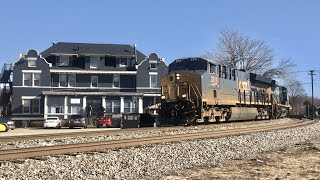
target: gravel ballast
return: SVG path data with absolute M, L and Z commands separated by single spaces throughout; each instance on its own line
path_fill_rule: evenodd
M 213 126 L 209 127 L 197 126 L 190 128 L 183 128 L 161 131 L 152 131 L 152 130 L 145 132 L 134 132 L 122 134 L 117 134 L 101 135 L 85 137 L 85 136 L 70 137 L 41 139 L 30 140 L 18 141 L 4 142 L 0 142 L 0 149 L 9 149 L 26 148 L 35 147 L 50 146 L 67 144 L 71 144 L 91 142 L 105 141 L 122 139 L 139 138 L 155 136 L 173 135 L 190 133 L 205 132 L 224 130 L 251 127 L 277 124 L 280 124 L 292 121 L 286 117 L 285 119 L 269 121 L 258 122 L 248 123 L 247 124 L 237 123 L 233 125 L 228 124 L 220 126 Z
M 293 145 L 297 143 L 304 142 L 315 138 L 320 137 L 320 123 L 317 123 L 307 126 L 289 129 L 277 130 L 269 132 L 255 133 L 247 135 L 225 137 L 221 138 L 209 139 L 152 145 L 148 145 L 137 148 L 110 150 L 106 150 L 102 153 L 98 153 L 78 154 L 71 156 L 64 155 L 52 157 L 46 157 L 41 160 L 28 159 L 14 162 L 5 161 L 0 163 L 0 179 L 150 179 L 161 178 L 161 176 L 173 173 L 180 170 L 205 166 L 213 166 L 230 159 L 238 159 L 254 157 L 260 153 L 278 149 Z

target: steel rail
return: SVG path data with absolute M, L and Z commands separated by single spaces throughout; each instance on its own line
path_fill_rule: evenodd
M 78 153 L 102 150 L 108 149 L 123 148 L 139 146 L 149 144 L 154 144 L 172 142 L 191 140 L 200 139 L 213 138 L 238 135 L 242 135 L 257 132 L 271 131 L 272 130 L 290 128 L 302 126 L 309 125 L 316 121 L 297 121 L 289 123 L 285 123 L 280 125 L 274 125 L 255 127 L 251 127 L 241 128 L 229 130 L 223 130 L 207 132 L 183 134 L 163 136 L 156 136 L 140 138 L 126 139 L 106 141 L 84 143 L 78 144 L 71 144 L 52 146 L 38 147 L 28 148 L 14 149 L 0 150 L 0 160 L 10 160 L 28 158 L 46 156 L 66 154 Z
M 225 123 L 209 125 L 188 126 L 188 127 L 175 126 L 165 127 L 157 127 L 159 128 L 149 127 L 139 128 L 129 129 L 111 130 L 109 129 L 96 131 L 96 130 L 91 131 L 75 132 L 56 133 L 54 134 L 42 134 L 30 135 L 8 136 L 0 136 L 0 142 L 4 142 L 21 141 L 29 140 L 54 138 L 69 137 L 74 137 L 78 136 L 82 137 L 95 136 L 102 135 L 119 134 L 132 133 L 151 131 L 165 131 L 172 130 L 187 129 L 196 127 L 205 128 L 209 128 L 223 126 L 245 125 L 248 124 L 257 124 L 265 122 L 270 122 L 270 120 L 266 120 L 260 121 L 236 121 Z

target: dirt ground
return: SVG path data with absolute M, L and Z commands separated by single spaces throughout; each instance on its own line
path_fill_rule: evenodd
M 262 154 L 252 159 L 233 160 L 225 162 L 216 167 L 206 167 L 198 169 L 191 169 L 168 176 L 164 177 L 164 179 L 188 179 L 192 180 L 213 179 L 266 179 L 275 179 L 320 179 L 320 138 L 300 144 L 297 144 L 292 147 Z

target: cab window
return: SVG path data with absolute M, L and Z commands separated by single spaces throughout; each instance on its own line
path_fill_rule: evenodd
M 217 66 L 215 64 L 209 63 L 209 71 L 210 69 L 209 73 L 212 74 L 216 74 L 217 72 Z

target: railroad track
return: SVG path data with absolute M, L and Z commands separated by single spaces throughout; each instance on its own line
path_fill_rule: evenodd
M 155 127 L 147 128 L 149 127 L 134 129 L 130 129 L 112 130 L 106 129 L 105 131 L 101 130 L 97 131 L 92 131 L 72 132 L 66 133 L 44 134 L 31 135 L 11 136 L 7 136 L 1 137 L 0 135 L 0 142 L 22 141 L 40 139 L 56 138 L 67 137 L 74 137 L 78 136 L 83 137 L 93 136 L 104 135 L 119 134 L 132 133 L 151 131 L 164 131 L 181 129 L 185 129 L 197 127 L 204 128 L 210 128 L 213 126 L 232 126 L 236 124 L 239 125 L 240 123 L 244 125 L 249 124 L 268 122 L 270 122 L 270 120 L 266 120 L 262 121 L 258 121 L 232 122 L 218 124 L 208 125 L 202 125 L 185 127 L 177 126 L 165 127 L 153 128 Z
M 171 142 L 190 140 L 210 138 L 214 138 L 227 136 L 238 135 L 242 135 L 256 132 L 269 131 L 279 129 L 289 128 L 302 126 L 309 125 L 316 121 L 296 121 L 288 123 L 273 125 L 253 127 L 241 128 L 229 130 L 222 130 L 211 132 L 194 133 L 174 135 L 149 137 L 130 139 L 125 139 L 108 141 L 94 142 L 78 144 L 71 144 L 54 146 L 38 147 L 17 149 L 0 150 L 0 160 L 10 160 L 28 158 L 39 157 L 43 156 L 56 155 L 77 153 L 84 152 L 97 151 L 107 149 L 124 148 L 144 145 L 149 144 L 153 144 Z

